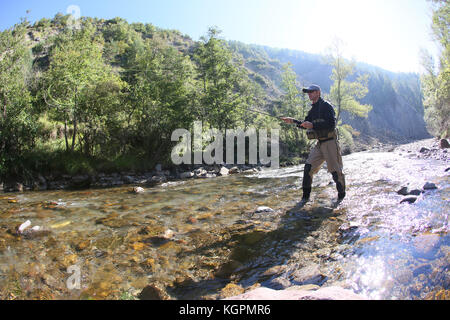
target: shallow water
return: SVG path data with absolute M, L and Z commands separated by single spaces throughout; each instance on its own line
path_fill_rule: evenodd
M 347 197 L 339 206 L 335 205 L 336 192 L 331 176 L 323 168 L 314 179 L 312 201 L 302 208 L 296 206 L 301 196 L 302 166 L 274 170 L 266 169 L 258 173 L 164 183 L 145 190 L 144 194 L 132 194 L 130 185 L 118 188 L 68 191 L 27 192 L 19 194 L 1 194 L 0 199 L 0 299 L 115 299 L 136 297 L 146 285 L 155 285 L 174 299 L 212 299 L 220 297 L 224 287 L 231 281 L 245 288 L 259 284 L 277 289 L 309 283 L 325 286 L 338 285 L 351 289 L 371 299 L 421 299 L 431 292 L 449 288 L 449 216 L 450 182 L 446 162 L 410 158 L 395 152 L 362 152 L 343 157 L 348 190 Z M 427 191 L 413 204 L 399 203 L 404 198 L 395 192 L 403 186 L 420 190 L 427 181 L 435 183 L 439 189 Z M 43 228 L 44 232 L 23 236 L 16 236 L 15 228 L 26 220 Z M 67 269 L 74 265 L 80 268 L 80 288 L 68 289 L 67 282 L 72 274 Z M 298 274 L 313 267 L 317 270 L 311 279 Z M 258 206 L 269 206 L 274 212 L 254 213 Z

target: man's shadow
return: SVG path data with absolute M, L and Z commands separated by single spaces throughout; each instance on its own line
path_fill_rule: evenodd
M 245 219 L 237 221 L 234 226 L 235 230 L 231 232 L 229 237 L 224 237 L 220 240 L 214 241 L 189 251 L 180 253 L 180 258 L 193 255 L 198 256 L 210 256 L 213 251 L 218 248 L 225 248 L 231 250 L 227 260 L 215 269 L 212 277 L 199 281 L 188 279 L 176 282 L 173 286 L 166 288 L 167 292 L 174 298 L 182 300 L 198 300 L 205 296 L 218 293 L 228 284 L 232 282 L 246 288 L 258 283 L 273 289 L 280 289 L 286 286 L 302 284 L 289 280 L 285 274 L 281 280 L 285 283 L 281 285 L 276 279 L 280 274 L 271 270 L 285 264 L 288 259 L 292 259 L 292 255 L 296 250 L 298 245 L 302 245 L 311 234 L 320 228 L 324 220 L 332 217 L 335 204 L 329 205 L 314 204 L 314 202 L 300 203 L 280 213 L 280 219 L 276 229 L 265 232 L 258 229 L 256 224 L 245 223 Z M 265 218 L 263 214 L 248 213 L 244 214 L 248 220 Z M 323 279 L 317 284 L 321 284 L 327 280 Z M 273 213 L 263 213 L 269 215 Z

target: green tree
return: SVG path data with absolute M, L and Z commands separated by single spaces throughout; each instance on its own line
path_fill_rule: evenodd
M 136 50 L 133 60 L 130 56 L 130 72 L 127 76 L 132 85 L 129 102 L 130 106 L 129 112 L 131 136 L 134 137 L 132 144 L 142 152 L 155 160 L 160 159 L 168 160 L 172 146 L 171 137 L 172 131 L 178 128 L 189 128 L 196 113 L 192 111 L 195 103 L 194 88 L 194 66 L 189 57 L 182 54 L 174 48 L 157 39 L 148 39 L 143 50 Z
M 244 111 L 252 102 L 251 90 L 247 90 L 248 76 L 242 67 L 242 62 L 234 61 L 233 56 L 225 41 L 219 38 L 221 31 L 214 27 L 211 27 L 206 36 L 201 37 L 201 41 L 195 51 L 194 58 L 198 65 L 198 69 L 200 84 L 200 100 L 201 108 L 199 114 L 200 118 L 221 131 L 226 129 L 235 127 L 242 117 Z
M 53 119 L 64 123 L 64 131 L 66 150 L 74 151 L 78 134 L 85 139 L 78 139 L 86 144 L 86 154 L 92 150 L 95 132 L 90 132 L 99 116 L 113 113 L 113 108 L 108 108 L 112 103 L 109 99 L 121 90 L 124 85 L 119 76 L 114 73 L 111 67 L 105 64 L 102 58 L 103 39 L 95 35 L 95 28 L 88 24 L 80 30 L 69 30 L 60 36 L 50 56 L 50 67 L 45 78 L 47 89 L 44 94 L 46 101 L 51 108 Z M 101 101 L 104 97 L 108 97 L 108 105 L 97 103 L 92 99 Z M 69 143 L 69 126 L 72 132 L 71 143 Z M 80 141 L 80 150 L 82 146 Z
M 353 82 L 348 81 L 347 79 L 354 74 L 355 63 L 351 62 L 347 62 L 343 56 L 342 47 L 343 49 L 343 43 L 340 39 L 335 39 L 326 58 L 327 63 L 333 67 L 332 74 L 330 77 L 333 82 L 330 91 L 329 97 L 331 101 L 337 108 L 336 120 L 339 124 L 340 117 L 342 110 L 346 110 L 351 114 L 360 117 L 368 117 L 368 113 L 372 110 L 372 105 L 364 105 L 357 101 L 364 98 L 368 92 L 368 88 L 367 84 L 368 80 L 368 75 L 361 75 Z
M 31 63 L 31 53 L 25 42 L 26 24 L 22 23 L 0 33 L 0 142 L 0 176 L 5 177 L 5 175 L 12 176 L 22 175 L 19 159 L 25 151 L 33 146 L 35 141 L 37 130 L 37 116 L 34 112 L 31 105 L 32 99 L 28 90 L 27 83 L 30 77 Z
M 284 92 L 280 99 L 276 113 L 279 116 L 288 116 L 297 119 L 304 119 L 307 114 L 308 104 L 305 95 L 300 88 L 301 87 L 297 80 L 297 76 L 293 69 L 292 63 L 288 63 L 283 66 L 283 70 L 281 86 Z M 281 123 L 282 130 L 281 131 L 281 141 L 288 145 L 289 151 L 297 153 L 297 154 L 305 149 L 307 143 L 304 131 L 299 129 L 292 125 Z
M 435 5 L 433 13 L 432 24 L 432 28 L 435 39 L 441 49 L 437 67 L 432 56 L 427 52 L 423 50 L 422 63 L 426 73 L 422 75 L 422 79 L 423 102 L 425 109 L 424 119 L 430 132 L 435 136 L 448 137 L 450 133 L 449 129 L 450 123 L 450 28 L 450 3 L 446 1 L 434 1 Z

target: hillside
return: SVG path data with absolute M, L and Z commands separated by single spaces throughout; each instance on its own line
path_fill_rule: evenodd
M 355 74 L 366 73 L 370 74 L 369 87 L 369 93 L 361 102 L 365 104 L 371 104 L 374 108 L 370 113 L 368 119 L 353 119 L 347 114 L 343 113 L 343 122 L 349 124 L 363 134 L 387 142 L 429 138 L 423 118 L 423 109 L 419 75 L 415 74 L 393 73 L 380 68 L 362 63 L 358 63 Z M 270 100 L 277 100 L 283 93 L 280 87 L 283 63 L 291 63 L 301 85 L 315 83 L 320 85 L 326 95 L 332 83 L 330 79 L 331 67 L 323 62 L 323 56 L 294 50 L 272 48 L 265 46 L 249 45 L 234 41 L 227 42 L 233 52 L 242 55 L 245 66 L 250 70 L 250 77 L 262 87 Z M 175 30 L 163 30 L 148 24 L 130 24 L 144 38 L 149 38 L 158 33 L 165 42 L 183 53 L 192 57 L 196 42 L 189 37 Z M 51 39 L 58 31 L 50 27 L 46 27 L 44 23 L 38 23 L 28 31 L 28 36 L 32 44 L 35 62 L 40 63 L 44 67 L 48 59 L 43 48 L 48 46 Z M 113 45 L 116 40 L 112 34 L 108 34 L 104 26 L 110 25 L 111 21 L 98 20 L 99 29 L 104 33 L 106 42 Z M 113 22 L 119 25 L 125 21 L 116 18 Z
M 359 74 L 369 74 L 368 95 L 360 102 L 372 105 L 373 109 L 367 119 L 359 118 L 354 119 L 347 114 L 343 113 L 343 122 L 349 124 L 364 135 L 375 138 L 384 142 L 394 142 L 422 139 L 430 137 L 426 129 L 423 117 L 424 113 L 419 75 L 411 73 L 394 73 L 375 66 L 357 62 L 354 78 Z M 291 63 L 300 83 L 306 85 L 313 83 L 320 85 L 325 94 L 329 92 L 332 82 L 330 78 L 332 67 L 324 63 L 323 56 L 287 49 L 278 49 L 256 45 L 248 45 L 231 40 L 230 47 L 244 57 L 246 67 L 255 72 L 255 79 L 262 84 L 268 93 L 275 96 L 281 94 L 280 86 L 282 70 L 282 64 Z

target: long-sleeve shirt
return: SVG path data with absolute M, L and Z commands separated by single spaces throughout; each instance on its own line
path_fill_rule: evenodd
M 316 131 L 325 131 L 329 132 L 334 130 L 336 126 L 336 118 L 334 109 L 332 105 L 326 101 L 320 98 L 316 103 L 312 104 L 312 107 L 305 119 L 305 121 L 310 121 L 313 125 L 313 129 Z

